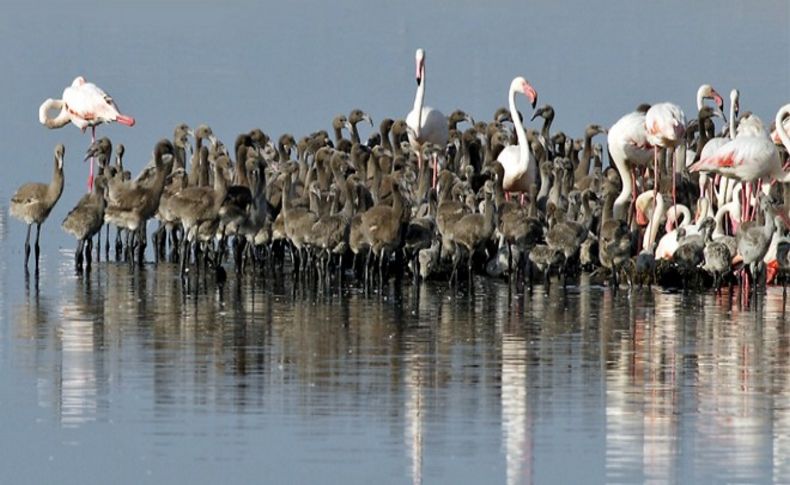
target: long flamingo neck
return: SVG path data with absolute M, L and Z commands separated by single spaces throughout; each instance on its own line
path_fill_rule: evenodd
M 621 182 L 622 186 L 620 194 L 614 202 L 613 213 L 613 217 L 616 219 L 625 219 L 625 208 L 628 204 L 628 200 L 632 191 L 633 177 L 624 159 L 624 156 L 615 158 L 615 164 L 621 178 Z
M 416 134 L 419 136 L 422 123 L 422 109 L 424 105 L 425 85 L 426 84 L 425 69 L 423 65 L 420 69 L 420 82 L 418 85 L 416 92 L 413 109 L 417 114 L 418 123 L 415 129 Z
M 729 114 L 730 118 L 729 119 L 729 137 L 731 140 L 735 138 L 736 125 L 735 114 L 735 106 L 737 101 L 737 97 L 731 100 Z
M 659 192 L 655 191 L 655 204 L 649 225 L 646 231 L 645 238 L 643 242 L 643 247 L 648 250 L 651 254 L 655 251 L 653 245 L 656 239 L 661 217 L 662 218 L 665 207 L 663 197 Z
M 40 123 L 51 129 L 59 128 L 64 126 L 70 122 L 71 118 L 63 101 L 59 99 L 53 99 L 49 98 L 39 107 L 39 119 Z M 60 111 L 55 118 L 51 118 L 48 116 L 48 112 L 53 109 L 59 109 Z
M 516 91 L 511 87 L 509 95 L 509 107 L 511 116 L 516 132 L 519 148 L 519 163 L 525 165 L 528 163 L 528 142 L 522 121 L 519 116 L 515 101 Z

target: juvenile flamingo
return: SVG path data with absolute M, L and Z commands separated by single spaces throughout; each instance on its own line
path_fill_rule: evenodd
M 39 121 L 48 128 L 53 129 L 62 127 L 71 122 L 83 131 L 90 126 L 92 136 L 91 141 L 95 143 L 95 127 L 100 124 L 114 122 L 128 126 L 132 126 L 136 123 L 134 118 L 120 113 L 113 99 L 100 88 L 94 84 L 86 81 L 81 75 L 74 79 L 71 85 L 65 88 L 62 99 L 48 99 L 42 103 L 39 109 Z M 88 183 L 89 189 L 92 190 L 94 177 L 93 160 L 92 158 Z M 55 109 L 61 110 L 55 118 L 49 117 L 49 111 Z

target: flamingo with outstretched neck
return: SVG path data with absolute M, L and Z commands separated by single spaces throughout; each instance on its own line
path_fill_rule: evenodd
M 121 114 L 112 97 L 107 94 L 100 88 L 94 84 L 86 81 L 84 77 L 79 76 L 74 79 L 71 85 L 65 88 L 61 99 L 55 99 L 49 98 L 42 103 L 39 109 L 39 121 L 48 128 L 53 129 L 62 127 L 69 123 L 73 124 L 84 131 L 87 127 L 91 127 L 92 143 L 95 142 L 95 129 L 97 125 L 105 123 L 116 122 L 128 126 L 132 126 L 136 123 L 133 117 Z M 91 159 L 90 173 L 88 181 L 89 190 L 93 188 L 93 159 Z M 49 117 L 49 110 L 60 110 L 55 118 Z
M 424 105 L 425 88 L 426 83 L 425 76 L 425 51 L 420 47 L 415 54 L 417 88 L 413 108 L 406 117 L 406 123 L 411 129 L 408 133 L 409 142 L 418 155 L 418 163 L 422 164 L 422 146 L 427 143 L 435 144 L 444 149 L 449 137 L 449 127 L 447 118 L 440 110 Z M 433 155 L 433 186 L 436 186 L 437 162 L 436 155 Z

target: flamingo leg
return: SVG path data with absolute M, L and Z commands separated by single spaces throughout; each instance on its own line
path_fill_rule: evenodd
M 658 163 L 658 147 L 654 145 L 654 188 L 656 191 L 660 191 L 659 185 L 660 175 Z
M 670 153 L 671 160 L 672 170 L 670 175 L 672 184 L 672 191 L 673 205 L 677 205 L 676 196 L 676 182 L 675 171 L 676 163 L 674 154 L 674 150 Z
M 94 162 L 95 158 L 92 156 L 90 160 L 90 165 L 88 183 L 88 188 L 90 192 L 93 188 L 94 176 Z M 95 126 L 91 126 L 91 144 L 95 143 L 95 133 L 96 129 Z
M 637 172 L 635 168 L 631 168 L 632 192 L 631 202 L 629 206 L 629 211 L 626 217 L 627 222 L 631 222 L 632 216 L 635 212 L 635 205 L 636 199 L 638 195 L 637 190 L 637 184 L 636 180 L 637 176 Z
M 435 189 L 437 183 L 438 169 L 438 159 L 437 161 L 438 156 L 435 152 L 432 156 L 433 161 L 432 180 L 432 188 Z

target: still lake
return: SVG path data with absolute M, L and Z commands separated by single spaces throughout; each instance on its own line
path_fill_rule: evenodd
M 272 135 L 328 129 L 332 116 L 359 106 L 379 120 L 406 115 L 414 96 L 414 48 L 427 48 L 428 103 L 447 112 L 459 107 L 485 121 L 504 103 L 509 80 L 523 74 L 558 112 L 555 127 L 576 135 L 591 121 L 608 126 L 639 103 L 673 100 L 693 118 L 695 88 L 706 81 L 725 95 L 735 86 L 741 90 L 741 107 L 771 121 L 778 107 L 790 100 L 789 5 L 786 1 L 612 2 L 343 1 L 235 2 L 10 1 L 0 19 L 3 107 L 0 125 L 3 173 L 0 190 L 0 483 L 479 483 L 790 482 L 790 345 L 782 288 L 773 288 L 746 309 L 730 296 L 642 289 L 618 292 L 583 281 L 566 291 L 511 292 L 504 283 L 476 278 L 473 292 L 457 292 L 440 283 L 393 285 L 369 295 L 353 285 L 327 293 L 294 285 L 287 274 L 230 280 L 221 290 L 210 281 L 185 291 L 172 264 L 146 265 L 141 271 L 103 260 L 87 278 L 73 273 L 73 242 L 58 226 L 85 189 L 87 136 L 71 126 L 50 132 L 37 123 L 37 106 L 82 75 L 106 89 L 137 122 L 136 127 L 104 126 L 98 131 L 127 146 L 127 165 L 134 173 L 147 162 L 156 139 L 170 135 L 177 122 L 206 123 L 228 144 L 238 132 L 259 126 Z M 22 271 L 24 225 L 8 217 L 7 203 L 17 185 L 50 178 L 53 146 L 66 143 L 66 189 L 42 232 L 42 263 L 39 275 Z

